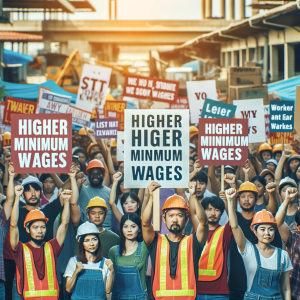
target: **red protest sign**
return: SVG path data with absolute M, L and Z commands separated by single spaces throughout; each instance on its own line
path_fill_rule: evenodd
M 244 165 L 248 157 L 248 119 L 222 119 L 200 118 L 199 120 L 198 157 L 200 160 L 201 165 Z
M 128 75 L 125 79 L 125 83 L 123 92 L 123 96 L 132 97 L 142 99 L 150 99 L 154 101 L 157 101 L 169 103 L 173 102 L 177 98 L 179 89 L 179 82 L 177 81 L 164 80 L 155 78 L 145 77 L 132 75 Z
M 127 101 L 117 100 L 106 100 L 104 107 L 104 114 L 105 118 L 118 118 L 119 122 L 118 129 L 120 131 L 124 131 L 124 112 L 126 108 Z
M 170 109 L 189 109 L 189 106 L 188 97 L 179 97 L 175 100 L 176 101 L 171 104 Z
M 36 114 L 25 115 L 13 114 L 11 127 L 12 131 L 11 144 L 11 161 L 13 162 L 16 173 L 69 173 L 72 163 L 72 114 Z
M 4 110 L 3 124 L 7 125 L 11 125 L 11 115 L 14 114 L 32 114 L 36 113 L 37 103 L 30 101 L 23 100 L 7 96 L 6 98 Z

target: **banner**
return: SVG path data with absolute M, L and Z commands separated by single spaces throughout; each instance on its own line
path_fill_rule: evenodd
M 270 103 L 270 132 L 293 132 L 294 130 L 294 112 L 295 110 L 294 101 L 285 101 L 271 100 Z
M 69 114 L 72 114 L 72 124 L 75 125 L 82 127 L 84 126 L 88 126 L 90 121 L 91 115 L 92 114 L 85 111 L 72 106 L 69 106 L 67 110 L 68 115 Z
M 263 99 L 253 99 L 249 100 L 236 100 L 232 103 L 237 106 L 235 117 L 238 118 L 249 119 L 249 143 L 254 143 L 265 142 L 265 120 L 263 103 Z
M 171 102 L 170 109 L 189 109 L 189 105 L 188 98 L 186 97 L 178 97 L 172 104 Z
M 41 89 L 41 93 L 39 93 L 39 113 L 67 113 L 68 108 L 71 102 L 71 96 L 66 96 L 55 93 Z
M 12 114 L 12 121 L 11 154 L 11 161 L 13 162 L 16 173 L 22 174 L 27 173 L 69 173 L 72 163 L 72 116 L 69 114 L 40 114 L 20 115 Z
M 95 138 L 97 139 L 116 138 L 117 138 L 118 123 L 118 119 L 116 118 L 112 119 L 96 119 L 95 122 L 95 130 L 94 128 L 95 134 Z
M 170 103 L 175 101 L 178 95 L 179 87 L 179 81 L 173 81 L 162 79 L 152 78 L 133 75 L 128 75 L 125 79 L 125 83 L 123 93 L 123 97 L 125 96 L 132 97 L 140 99 L 150 99 L 153 101 L 158 101 L 163 102 Z
M 235 114 L 236 109 L 236 105 L 233 105 L 209 99 L 206 99 L 204 103 L 202 111 L 201 118 L 233 118 Z
M 112 70 L 113 69 L 95 65 L 84 64 L 80 81 L 78 94 L 76 104 L 76 108 L 86 111 L 91 113 L 93 109 L 98 103 L 98 112 L 100 109 L 99 118 L 103 118 L 103 112 L 101 115 L 101 112 L 104 106 L 105 100 L 106 95 L 110 80 Z
M 198 123 L 199 119 L 201 116 L 201 112 L 204 104 L 204 100 L 207 98 L 215 100 L 219 99 L 218 98 L 218 96 L 216 88 L 216 84 L 215 80 L 206 80 L 204 81 L 192 81 L 186 82 L 188 99 L 189 101 L 189 105 L 191 117 L 191 123 L 196 124 Z
M 117 161 L 124 161 L 124 148 L 125 146 L 124 131 L 118 131 L 117 134 Z
M 211 119 L 201 118 L 199 121 L 198 157 L 201 165 L 244 165 L 246 160 L 248 159 L 248 119 Z
M 127 101 L 113 100 L 107 100 L 104 107 L 104 114 L 105 118 L 117 118 L 119 121 L 119 125 L 118 130 L 120 131 L 124 131 L 124 112 L 126 108 Z
M 37 103 L 35 102 L 23 100 L 7 96 L 6 97 L 4 109 L 4 113 L 3 122 L 1 122 L 5 125 L 11 125 L 11 118 L 12 114 L 35 114 L 36 112 L 37 107 Z
M 125 121 L 126 125 L 125 129 L 124 178 L 124 184 L 125 188 L 146 188 L 152 181 L 156 181 L 160 184 L 162 188 L 187 188 L 189 180 L 189 114 L 189 110 L 137 110 L 125 109 Z

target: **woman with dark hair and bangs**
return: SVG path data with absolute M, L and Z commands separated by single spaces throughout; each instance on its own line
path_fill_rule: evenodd
M 111 293 L 114 273 L 113 264 L 111 260 L 103 257 L 98 228 L 92 223 L 86 222 L 79 226 L 78 229 L 76 238 L 78 239 L 79 243 L 78 251 L 76 256 L 70 259 L 65 272 L 64 277 L 66 277 L 66 290 L 73 295 L 71 295 L 71 300 L 106 300 L 106 294 Z
M 115 278 L 112 290 L 112 300 L 147 300 L 148 298 L 146 279 L 146 275 L 149 253 L 146 245 L 143 241 L 141 223 L 141 217 L 135 213 L 126 213 L 121 217 L 120 228 L 120 244 L 111 248 L 109 252 L 109 257 L 113 263 L 115 271 Z

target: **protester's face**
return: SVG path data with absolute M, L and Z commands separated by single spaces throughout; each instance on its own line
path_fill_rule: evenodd
M 123 162 L 119 164 L 118 171 L 122 173 L 123 175 L 124 171 L 124 163 Z
M 87 216 L 90 222 L 96 225 L 97 226 L 101 226 L 104 222 L 106 218 L 106 212 L 105 208 L 101 207 L 91 207 L 87 213 Z
M 219 209 L 215 208 L 210 204 L 209 204 L 205 211 L 208 221 L 208 223 L 214 225 L 214 224 L 218 224 L 221 217 L 221 211 Z
M 189 160 L 189 171 L 190 173 L 193 172 L 194 168 L 194 161 L 193 160 Z
M 300 168 L 298 168 L 296 174 L 297 179 L 300 180 Z
M 298 166 L 300 162 L 298 159 L 292 159 L 290 162 L 289 166 L 290 166 L 292 172 L 296 172 L 295 171 Z
M 274 174 L 276 167 L 273 163 L 268 163 L 267 165 L 267 169 L 273 172 Z
M 252 211 L 254 210 L 255 202 L 255 194 L 252 192 L 241 192 L 239 196 L 238 201 L 240 205 L 242 210 L 248 212 Z
M 78 158 L 81 163 L 85 163 L 87 159 L 84 153 L 77 152 L 77 154 L 76 155 L 80 158 Z
M 194 136 L 190 141 L 191 143 L 195 145 L 196 149 L 198 149 L 198 135 Z
M 274 182 L 274 178 L 269 174 L 268 174 L 264 176 L 264 178 L 267 184 L 270 183 Z
M 189 149 L 190 156 L 191 155 L 194 153 L 195 153 L 195 149 L 191 147 Z
M 295 187 L 289 184 L 288 184 L 286 185 L 281 189 L 280 196 L 282 200 L 284 200 L 286 195 L 286 190 L 289 188 L 293 188 Z
M 96 252 L 99 246 L 99 242 L 98 238 L 94 235 L 88 235 L 84 237 L 83 244 L 84 250 L 90 253 L 92 253 Z
M 102 154 L 101 153 L 97 153 L 94 157 L 94 159 L 96 159 L 100 161 L 103 161 L 104 159 Z
M 88 171 L 88 177 L 90 182 L 92 186 L 95 186 L 102 185 L 104 172 L 103 171 L 102 169 L 98 168 L 93 168 Z
M 127 213 L 136 212 L 139 206 L 137 202 L 130 197 L 128 197 L 124 203 L 123 206 L 124 211 Z
M 97 145 L 95 145 L 91 147 L 89 151 L 89 156 L 91 157 L 94 152 L 96 152 L 100 151 L 100 147 Z
M 24 198 L 27 204 L 34 206 L 39 204 L 38 203 L 40 202 L 41 192 L 40 190 L 35 190 L 30 184 L 29 186 L 29 191 L 24 191 Z
M 221 168 L 219 165 L 217 168 L 216 166 L 215 172 L 217 179 L 219 179 L 220 181 L 221 177 Z
M 197 180 L 196 183 L 196 197 L 198 198 L 202 198 L 204 193 L 206 189 L 206 184 L 205 182 L 201 182 Z
M 224 170 L 224 174 L 235 174 L 234 170 L 227 168 L 225 169 Z
M 46 225 L 45 221 L 36 221 L 31 224 L 29 230 L 27 227 L 26 230 L 30 235 L 31 239 L 38 241 L 43 241 L 44 238 L 46 233 Z
M 124 224 L 122 230 L 124 237 L 129 240 L 135 240 L 137 237 L 140 230 L 140 229 L 137 224 L 128 219 Z
M 49 193 L 49 194 L 54 192 L 55 186 L 55 184 L 52 178 L 50 177 L 49 177 L 45 179 L 43 183 L 43 189 L 44 193 Z
M 127 193 L 131 191 L 131 189 L 125 188 L 124 187 L 124 182 L 121 182 L 120 187 L 120 189 L 122 193 L 123 194 Z
M 282 153 L 276 153 L 274 157 L 274 158 L 278 163 L 282 155 Z
M 262 151 L 261 156 L 262 158 L 265 162 L 269 160 L 270 158 L 271 160 L 272 155 L 271 157 L 271 152 L 269 151 Z
M 257 180 L 254 182 L 254 183 L 258 191 L 258 197 L 262 196 L 263 194 L 264 196 L 265 189 L 264 185 Z
M 111 155 L 113 162 L 114 165 L 117 165 L 118 164 L 117 159 L 117 149 L 116 147 L 112 147 L 111 150 Z
M 181 233 L 185 227 L 186 221 L 186 216 L 185 212 L 179 209 L 169 209 L 163 216 L 164 221 L 166 225 L 166 226 L 170 232 L 177 234 L 177 233 Z
M 274 227 L 270 224 L 263 224 L 259 226 L 258 227 L 256 231 L 254 231 L 259 241 L 263 243 L 267 244 L 271 243 L 274 239 L 275 235 L 275 231 Z

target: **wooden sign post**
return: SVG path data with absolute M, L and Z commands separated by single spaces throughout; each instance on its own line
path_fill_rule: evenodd
M 158 188 L 154 190 L 153 195 L 153 223 L 154 231 L 160 231 L 161 212 L 160 203 L 160 188 Z
M 221 191 L 224 191 L 224 165 L 221 165 Z

